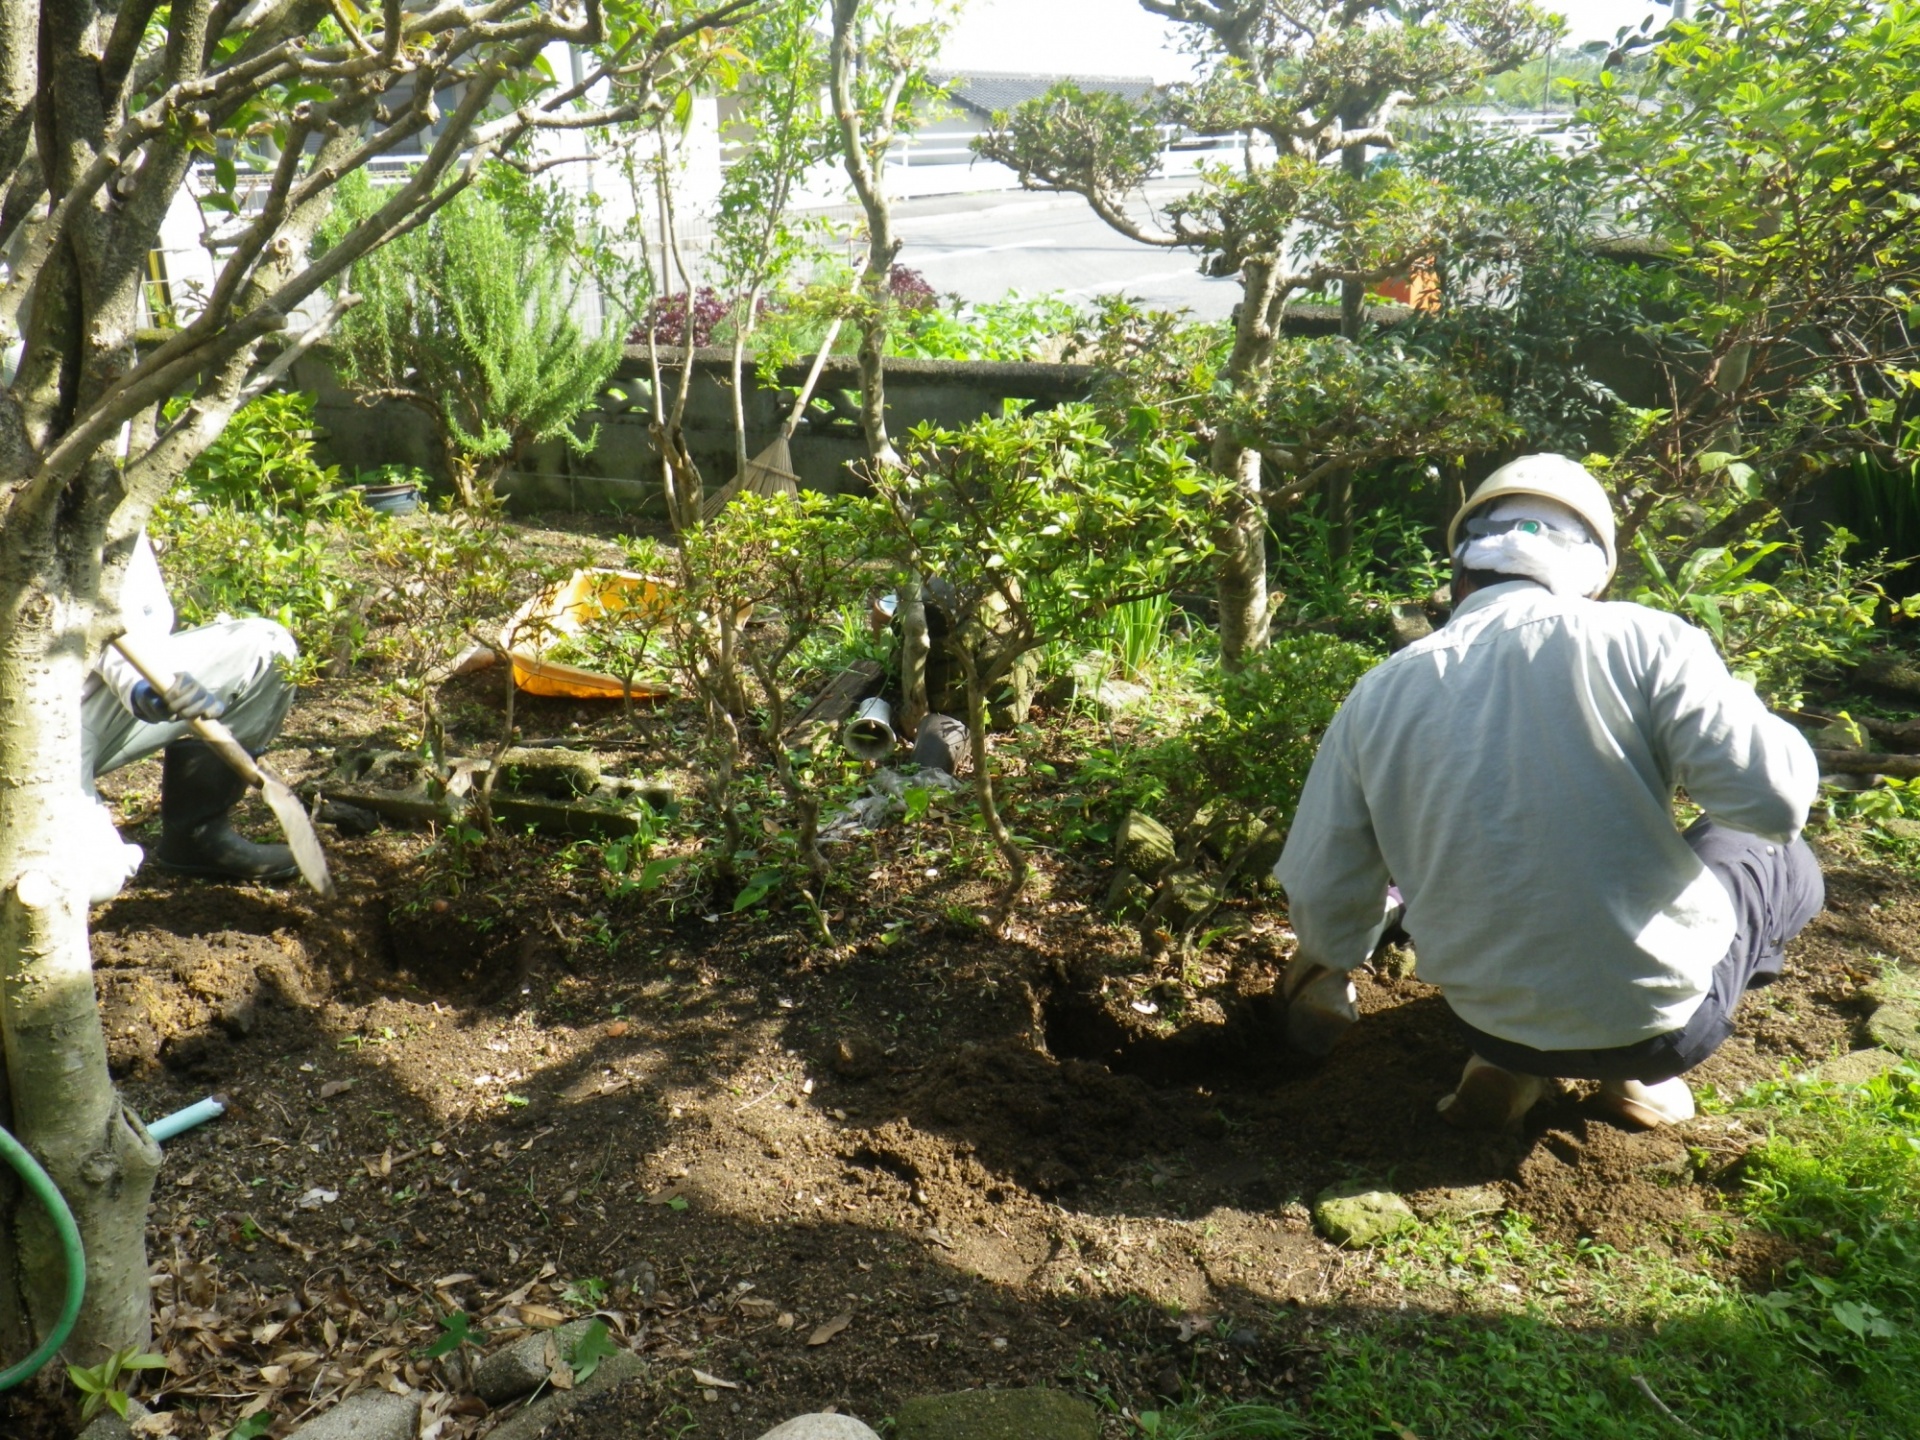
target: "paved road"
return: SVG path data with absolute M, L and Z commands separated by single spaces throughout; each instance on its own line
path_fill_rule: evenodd
M 1240 295 L 1237 281 L 1208 279 L 1197 272 L 1197 257 L 1190 251 L 1158 249 L 1127 239 L 1101 221 L 1079 197 L 1013 192 L 901 203 L 895 227 L 905 243 L 899 263 L 922 271 L 936 289 L 974 300 L 997 300 L 1014 288 L 1029 295 L 1058 291 L 1081 302 L 1099 294 L 1122 293 L 1158 308 L 1186 309 L 1203 319 L 1225 318 Z M 1180 194 L 1187 186 L 1163 186 L 1162 195 Z

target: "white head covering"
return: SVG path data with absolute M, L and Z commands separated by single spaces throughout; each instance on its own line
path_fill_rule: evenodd
M 1457 568 L 1488 571 L 1536 581 L 1557 596 L 1587 598 L 1597 595 L 1607 584 L 1609 569 L 1606 553 L 1574 509 L 1555 500 L 1527 495 L 1505 497 L 1469 520 L 1452 557 Z M 1493 527 L 1493 533 L 1472 534 L 1484 525 Z

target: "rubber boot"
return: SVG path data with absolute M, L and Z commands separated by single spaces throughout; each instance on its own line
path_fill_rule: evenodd
M 1675 1077 L 1663 1082 L 1649 1084 L 1632 1080 L 1607 1082 L 1602 1085 L 1598 1098 L 1601 1108 L 1617 1118 L 1641 1128 L 1652 1129 L 1685 1122 L 1694 1118 L 1696 1110 L 1691 1090 L 1684 1078 Z
M 163 832 L 153 857 L 159 867 L 176 873 L 224 879 L 275 880 L 293 877 L 298 871 L 291 851 L 286 845 L 253 843 L 231 827 L 230 813 L 248 789 L 247 783 L 210 747 L 199 740 L 185 739 L 169 745 L 164 749 L 160 809 Z
M 1319 965 L 1296 963 L 1287 970 L 1283 983 L 1283 994 L 1287 1001 L 1285 1020 L 1288 1041 L 1292 1047 L 1312 1057 L 1326 1056 L 1357 1019 L 1356 994 L 1348 973 Z
M 1476 1054 L 1469 1058 L 1457 1090 L 1438 1101 L 1437 1109 L 1442 1119 L 1459 1129 L 1510 1133 L 1518 1131 L 1525 1116 L 1547 1093 L 1547 1082 L 1541 1078 L 1510 1071 L 1486 1061 Z

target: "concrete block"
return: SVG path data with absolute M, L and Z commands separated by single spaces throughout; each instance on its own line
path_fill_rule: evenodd
M 535 1440 L 566 1413 L 582 1402 L 645 1374 L 648 1367 L 641 1358 L 626 1350 L 602 1359 L 593 1376 L 570 1391 L 550 1390 L 518 1414 L 488 1433 L 488 1440 Z
M 77 1435 L 76 1440 L 134 1440 L 134 1434 L 129 1421 L 146 1417 L 148 1411 L 139 1401 L 129 1399 L 128 1419 L 123 1419 L 110 1409 L 104 1409 Z
M 546 1381 L 556 1360 L 564 1360 L 592 1323 L 588 1320 L 576 1320 L 552 1330 L 538 1331 L 486 1356 L 474 1371 L 473 1391 L 492 1408 L 533 1391 Z
M 290 1440 L 413 1440 L 418 1431 L 421 1402 L 416 1396 L 403 1396 L 371 1389 L 351 1396 L 332 1409 L 294 1431 Z

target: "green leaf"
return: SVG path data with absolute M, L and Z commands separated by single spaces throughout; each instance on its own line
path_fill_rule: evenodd
M 592 1376 L 599 1367 L 601 1361 L 618 1353 L 618 1347 L 611 1341 L 606 1323 L 596 1317 L 574 1344 L 567 1358 L 577 1384 L 583 1382 Z
M 270 1432 L 274 1416 L 268 1411 L 261 1411 L 241 1421 L 227 1432 L 225 1440 L 257 1440 Z
M 442 1332 L 436 1340 L 414 1352 L 417 1358 L 432 1359 L 443 1357 L 467 1343 L 474 1343 L 471 1332 L 469 1316 L 463 1311 L 455 1311 L 442 1317 L 440 1323 Z
M 685 862 L 686 857 L 682 856 L 656 858 L 649 861 L 643 866 L 638 882 L 639 888 L 643 891 L 651 891 L 657 889 L 664 881 L 666 877 Z
M 761 903 L 779 883 L 782 877 L 779 870 L 770 869 L 757 872 L 748 884 L 737 895 L 732 908 L 735 914 Z

